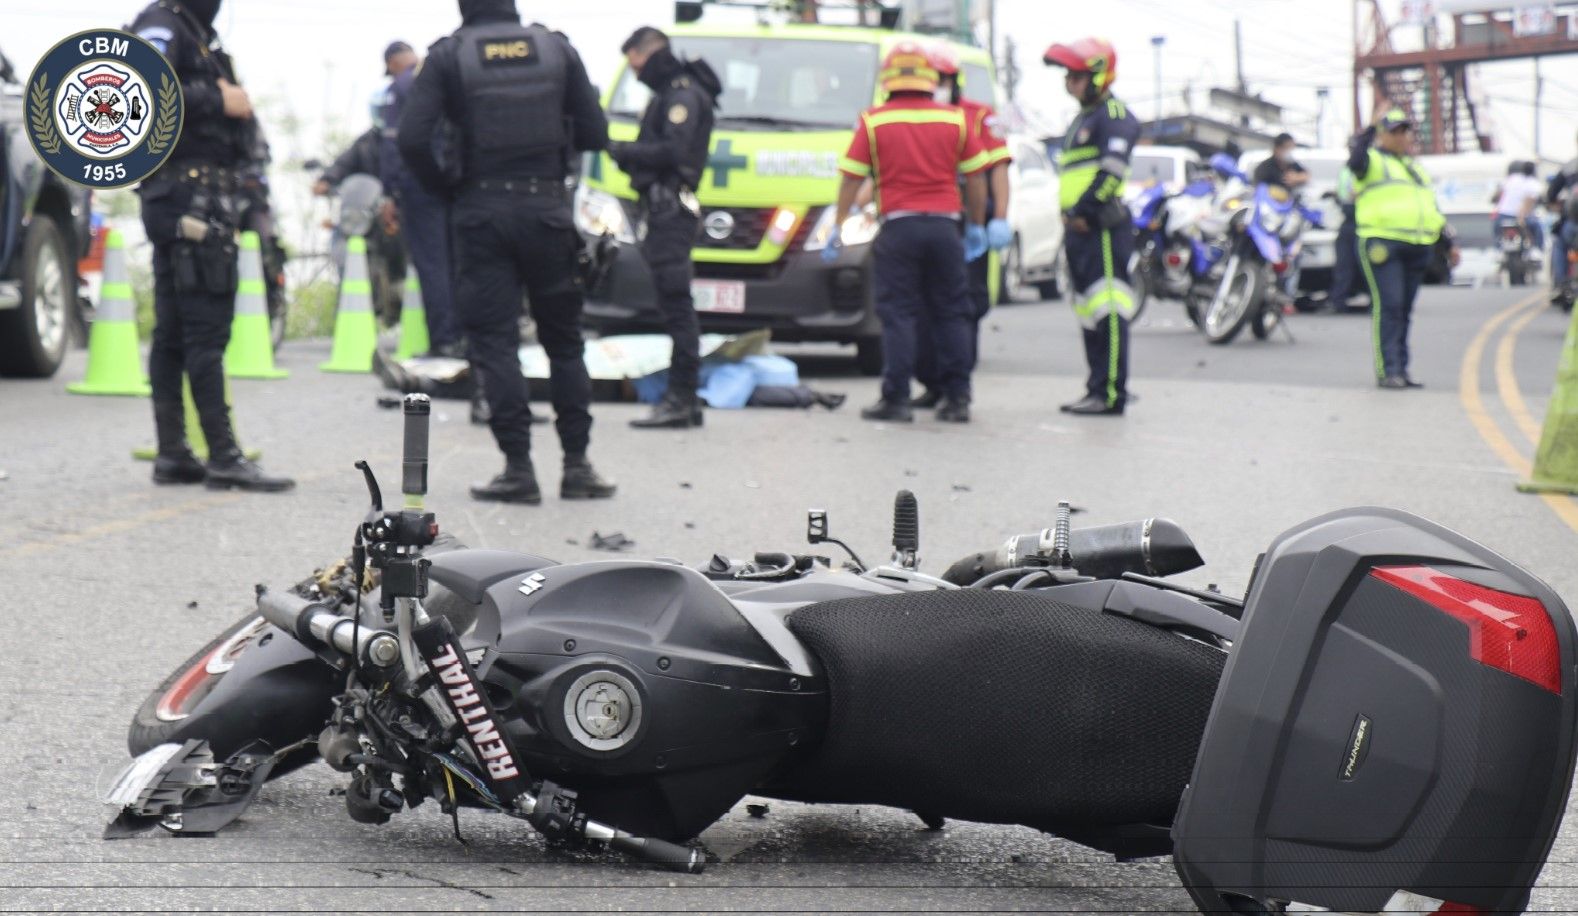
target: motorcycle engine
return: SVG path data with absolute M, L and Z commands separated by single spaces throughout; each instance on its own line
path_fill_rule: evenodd
M 483 596 L 485 619 L 497 609 L 498 641 L 481 659 L 477 670 L 531 773 L 577 790 L 586 815 L 639 834 L 680 841 L 692 838 L 794 755 L 815 746 L 827 716 L 827 692 L 821 673 L 791 668 L 724 594 L 693 569 L 663 563 L 619 561 L 549 567 L 493 583 Z

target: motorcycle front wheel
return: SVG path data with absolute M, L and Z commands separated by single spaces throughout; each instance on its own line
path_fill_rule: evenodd
M 1242 330 L 1259 298 L 1260 274 L 1259 265 L 1252 259 L 1235 254 L 1230 258 L 1215 296 L 1204 314 L 1201 329 L 1211 344 L 1229 344 Z

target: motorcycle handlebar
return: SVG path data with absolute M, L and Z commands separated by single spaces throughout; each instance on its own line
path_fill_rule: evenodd
M 1082 575 L 1100 579 L 1118 578 L 1128 571 L 1153 576 L 1166 576 L 1196 568 L 1204 562 L 1186 533 L 1173 521 L 1157 518 L 1121 524 L 1075 529 L 1070 534 L 1069 551 L 1073 567 Z M 978 553 L 959 560 L 944 573 L 944 580 L 963 586 L 974 584 L 986 576 L 1005 570 L 1045 565 L 1051 557 L 1054 544 L 1053 529 L 1013 537 L 995 551 Z
M 401 662 L 398 640 L 393 633 L 365 626 L 358 627 L 353 619 L 342 615 L 329 608 L 287 592 L 277 592 L 260 587 L 257 594 L 257 606 L 260 614 L 269 622 L 290 634 L 305 645 L 328 648 L 347 656 L 359 657 L 363 664 L 381 668 L 391 667 Z
M 425 394 L 409 394 L 404 398 L 403 411 L 405 420 L 404 431 L 404 449 L 402 475 L 402 489 L 408 507 L 419 507 L 423 496 L 427 493 L 427 477 L 429 454 L 429 421 L 431 410 L 431 399 Z

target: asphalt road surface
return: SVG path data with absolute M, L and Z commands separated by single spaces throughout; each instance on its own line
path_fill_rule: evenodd
M 270 784 L 245 818 L 218 837 L 178 839 L 158 833 L 111 844 L 98 838 L 109 814 L 98 798 L 126 758 L 124 735 L 132 711 L 172 668 L 245 610 L 254 582 L 289 583 L 345 552 L 366 498 L 352 461 L 368 457 L 392 487 L 400 449 L 399 414 L 376 408 L 374 379 L 319 374 L 326 341 L 287 344 L 288 381 L 233 383 L 242 438 L 263 450 L 265 465 L 301 480 L 288 496 L 252 496 L 153 486 L 128 451 L 152 439 L 148 401 L 67 396 L 63 385 L 83 371 L 79 352 L 52 382 L 0 381 L 0 503 L 8 535 L 0 545 L 1 616 L 0 739 L 0 910 L 96 912 L 145 910 L 674 912 L 861 911 L 1192 913 L 1169 862 L 1124 863 L 1031 830 L 959 823 L 932 834 L 904 811 L 775 803 L 761 821 L 738 807 L 702 836 L 721 861 L 700 877 L 675 877 L 604 858 L 549 853 L 524 826 L 479 814 L 463 814 L 464 847 L 432 805 L 378 828 L 353 824 L 329 792 L 341 780 L 319 765 Z M 442 402 L 434 418 L 431 506 L 445 527 L 473 545 L 524 549 L 574 561 L 608 556 L 590 549 L 592 533 L 621 532 L 636 542 L 631 555 L 685 558 L 800 547 L 807 507 L 828 508 L 833 532 L 869 556 L 885 554 L 893 492 L 911 488 L 921 501 L 923 566 L 936 572 L 957 557 L 1050 523 L 1060 497 L 1084 508 L 1081 524 L 1167 516 L 1189 529 L 1211 565 L 1184 580 L 1242 591 L 1255 556 L 1282 529 L 1344 505 L 1385 504 L 1417 512 L 1482 540 L 1578 599 L 1578 514 L 1572 500 L 1518 496 L 1512 486 L 1532 454 L 1567 320 L 1520 291 L 1429 289 L 1419 305 L 1413 339 L 1422 391 L 1380 392 L 1373 386 L 1367 315 L 1297 315 L 1287 338 L 1212 348 L 1187 327 L 1178 306 L 1158 302 L 1134 333 L 1134 405 L 1125 419 L 1068 419 L 1054 405 L 1077 395 L 1083 370 L 1074 319 L 1057 302 L 1002 307 L 987 318 L 973 423 L 960 429 L 923 418 L 912 426 L 867 425 L 856 414 L 877 389 L 832 348 L 788 347 L 814 386 L 851 395 L 841 411 L 710 411 L 704 431 L 637 433 L 624 425 L 641 407 L 598 405 L 592 458 L 622 485 L 617 499 L 589 505 L 557 501 L 558 449 L 550 434 L 539 439 L 538 468 L 550 498 L 539 508 L 474 504 L 464 488 L 499 469 L 487 431 L 466 424 L 464 404 Z M 1535 910 L 1578 912 L 1578 850 L 1569 824 L 1535 895 Z

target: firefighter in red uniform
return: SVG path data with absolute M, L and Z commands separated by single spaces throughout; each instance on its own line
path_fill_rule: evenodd
M 1007 218 L 1010 192 L 1008 169 L 1012 157 L 992 106 L 962 96 L 963 80 L 958 56 L 947 45 L 937 44 L 931 48 L 932 59 L 940 78 L 936 101 L 958 106 L 964 111 L 968 128 L 978 139 L 988 155 L 987 177 L 988 193 L 986 226 L 989 248 L 1004 250 L 1012 241 L 1012 230 Z M 972 373 L 978 361 L 980 323 L 991 307 L 990 279 L 989 274 L 991 259 L 984 255 L 967 263 L 967 275 L 974 320 L 970 366 Z M 936 347 L 927 327 L 919 335 L 915 377 L 927 389 L 911 403 L 913 407 L 934 408 L 942 401 L 942 391 L 937 379 Z
M 835 213 L 848 214 L 865 179 L 872 177 L 883 227 L 874 244 L 875 307 L 883 325 L 884 365 L 881 400 L 861 413 L 866 419 L 911 422 L 910 381 L 915 371 L 917 327 L 923 317 L 930 323 L 937 350 L 937 382 L 944 400 L 936 415 L 947 422 L 969 421 L 972 317 L 965 263 L 985 254 L 987 244 L 985 222 L 987 153 L 968 127 L 963 110 L 934 100 L 939 77 L 925 47 L 913 40 L 896 44 L 884 60 L 880 80 L 889 100 L 861 114 L 848 149 L 839 166 L 843 176 Z M 956 175 L 966 174 L 967 215 L 962 246 L 960 237 L 961 197 Z M 826 262 L 842 259 L 842 240 L 836 231 L 822 255 Z

